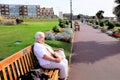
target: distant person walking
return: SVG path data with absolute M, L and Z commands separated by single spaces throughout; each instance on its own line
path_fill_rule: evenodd
M 75 20 L 74 25 L 75 31 L 80 31 L 80 24 L 76 21 Z

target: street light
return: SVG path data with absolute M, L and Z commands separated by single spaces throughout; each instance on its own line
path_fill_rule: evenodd
M 71 27 L 72 29 L 72 0 L 70 0 L 70 15 Z

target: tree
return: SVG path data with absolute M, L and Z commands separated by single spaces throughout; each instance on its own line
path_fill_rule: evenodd
M 78 16 L 77 14 L 77 19 L 80 19 L 81 17 L 80 13 Z
M 119 4 L 114 8 L 113 13 L 114 14 L 117 16 L 119 22 L 120 20 L 120 0 L 115 0 L 115 3 Z
M 99 10 L 96 14 L 97 19 L 100 20 L 104 18 L 103 13 L 105 12 L 103 10 Z

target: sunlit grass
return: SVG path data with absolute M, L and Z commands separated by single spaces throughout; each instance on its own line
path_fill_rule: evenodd
M 34 43 L 34 36 L 37 31 L 41 31 L 45 32 L 50 30 L 56 25 L 58 25 L 58 21 L 57 20 L 55 21 L 48 20 L 46 21 L 35 22 L 33 21 L 25 22 L 25 24 L 15 25 L 8 26 L 0 25 L 0 44 L 1 42 L 0 47 L 0 58 L 2 59 L 7 57 L 24 48 Z M 65 42 L 57 41 L 45 41 L 50 44 L 55 48 L 60 47 L 65 48 L 65 52 L 67 52 L 66 54 L 68 55 L 70 49 L 69 49 L 70 47 L 67 48 L 63 46 L 70 46 L 70 44 Z M 21 44 L 16 44 L 16 41 L 19 41 L 20 43 Z M 57 46 L 58 45 L 60 46 Z

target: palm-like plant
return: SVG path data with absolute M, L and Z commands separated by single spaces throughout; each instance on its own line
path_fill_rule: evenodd
M 103 19 L 105 17 L 103 15 L 104 11 L 103 10 L 99 10 L 96 14 L 96 16 L 98 19 L 99 20 Z
M 115 0 L 116 3 L 120 4 L 120 0 Z
M 119 22 L 120 20 L 120 0 L 115 0 L 115 3 L 119 4 L 114 8 L 113 13 L 114 14 L 117 16 Z

